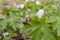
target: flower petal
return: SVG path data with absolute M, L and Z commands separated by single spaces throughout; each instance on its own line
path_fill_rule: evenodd
M 39 19 L 40 18 L 44 15 L 44 11 L 45 10 L 41 9 L 36 13 L 36 17 L 37 15 Z

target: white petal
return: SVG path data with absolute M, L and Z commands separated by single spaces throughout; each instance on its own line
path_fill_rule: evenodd
M 26 14 L 26 18 L 30 17 L 28 16 L 30 15 Z
M 24 4 L 21 4 L 20 7 L 21 8 L 23 9 L 24 8 Z
M 25 2 L 29 2 L 29 0 L 25 0 Z
M 36 17 L 37 15 L 39 19 L 40 18 L 44 15 L 44 11 L 45 10 L 41 9 L 36 13 Z
M 36 1 L 36 5 L 40 5 L 40 1 Z
M 10 33 L 6 32 L 4 33 L 3 34 L 4 38 L 5 37 Z

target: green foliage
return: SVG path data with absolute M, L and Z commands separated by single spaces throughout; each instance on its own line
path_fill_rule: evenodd
M 35 2 L 27 2 L 29 3 L 24 3 L 25 7 L 23 9 L 19 8 L 18 9 L 13 7 L 9 5 L 3 8 L 3 13 L 2 11 L 3 15 L 4 16 L 0 17 L 0 31 L 4 30 L 5 28 L 9 33 L 8 37 L 6 37 L 2 40 L 10 40 L 8 39 L 14 36 L 16 36 L 18 35 L 14 32 L 18 29 L 20 29 L 20 31 L 24 37 L 27 37 L 23 35 L 29 34 L 28 35 L 30 39 L 31 37 L 31 40 L 60 40 L 60 36 L 59 38 L 60 34 L 60 11 L 59 13 L 60 7 L 56 6 L 58 5 L 52 4 L 46 4 L 36 5 Z M 38 18 L 36 15 L 37 11 L 41 9 L 44 9 L 45 11 L 44 16 L 43 14 L 42 18 Z M 26 19 L 26 14 L 30 14 L 31 18 L 31 20 L 27 22 L 29 24 L 25 25 L 23 23 L 23 21 L 25 17 Z M 27 11 L 27 9 L 30 9 L 30 11 Z M 51 1 L 50 0 L 50 2 L 51 2 Z M 53 2 L 53 1 L 52 0 L 52 2 Z M 55 1 L 54 0 L 54 2 L 55 2 Z M 22 14 L 22 15 L 21 16 L 21 14 Z M 22 21 L 22 19 L 23 19 L 23 20 Z

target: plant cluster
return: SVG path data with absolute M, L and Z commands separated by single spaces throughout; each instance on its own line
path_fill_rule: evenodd
M 60 40 L 60 12 L 59 2 L 58 0 L 58 4 L 56 0 L 52 1 L 54 0 L 52 0 L 48 2 L 46 0 L 47 3 L 42 2 L 42 3 L 39 1 L 28 1 L 26 0 L 26 2 L 24 2 L 13 7 L 11 5 L 7 5 L 3 7 L 2 12 L 2 16 L 0 16 L 0 40 Z M 56 1 L 56 5 L 55 3 Z

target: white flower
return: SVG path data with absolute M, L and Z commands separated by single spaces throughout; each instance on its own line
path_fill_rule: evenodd
M 23 9 L 24 8 L 24 4 L 19 4 L 21 5 L 17 5 L 14 7 L 19 8 Z
M 9 33 L 8 32 L 4 32 L 3 35 L 5 38 Z
M 30 15 L 26 14 L 26 18 L 30 17 L 28 16 Z
M 25 0 L 25 2 L 28 2 L 30 0 Z
M 43 14 L 44 16 L 44 11 L 45 10 L 41 9 L 36 13 L 36 15 L 38 18 L 42 18 Z
M 22 10 L 24 8 L 24 4 L 21 4 L 20 7 Z
M 24 8 L 24 4 L 19 4 L 21 5 L 17 5 L 14 7 L 19 8 L 23 9 Z
M 36 1 L 36 5 L 40 5 L 40 1 Z

